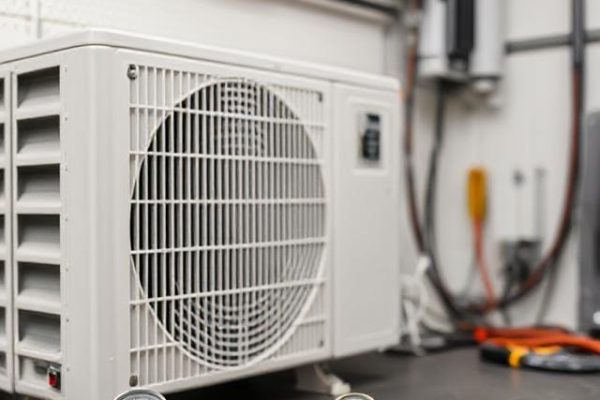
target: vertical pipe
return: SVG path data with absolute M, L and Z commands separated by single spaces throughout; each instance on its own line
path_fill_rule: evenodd
M 503 63 L 505 55 L 505 16 L 506 0 L 478 0 L 476 5 L 475 36 L 475 47 L 470 60 L 470 74 L 474 80 L 474 88 L 478 91 L 484 93 L 492 91 L 495 87 L 495 83 L 501 76 L 503 72 Z

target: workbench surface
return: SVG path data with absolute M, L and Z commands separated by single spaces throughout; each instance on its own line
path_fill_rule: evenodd
M 477 351 L 473 349 L 462 349 L 418 358 L 407 356 L 394 356 L 382 354 L 369 354 L 334 362 L 331 367 L 344 379 L 353 384 L 353 389 L 371 394 L 377 400 L 444 400 L 449 399 L 466 400 L 571 400 L 600 399 L 600 375 L 565 375 L 523 370 L 514 370 L 501 366 L 483 363 L 479 360 Z M 182 394 L 169 396 L 167 400 L 235 400 L 247 399 L 258 400 L 313 400 L 328 399 L 328 397 L 300 393 L 293 390 L 293 374 L 285 372 L 245 380 Z

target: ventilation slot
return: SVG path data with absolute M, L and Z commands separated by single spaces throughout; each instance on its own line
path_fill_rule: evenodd
M 18 341 L 15 346 L 17 356 L 17 366 L 18 376 L 17 387 L 22 385 L 35 390 L 37 396 L 54 399 L 58 397 L 59 390 L 51 389 L 47 383 L 49 367 L 60 368 L 61 355 L 60 324 L 60 317 L 43 313 L 19 310 L 18 315 Z
M 8 339 L 6 327 L 7 326 L 6 321 L 6 311 L 3 307 L 0 311 L 0 372 L 1 375 L 7 375 L 7 362 L 6 364 L 7 359 L 6 354 L 8 346 Z
M 48 165 L 46 166 L 19 167 L 17 171 L 18 180 L 17 197 L 17 209 L 20 214 L 32 214 L 36 213 L 43 214 L 56 214 L 60 212 L 60 171 L 58 165 Z
M 10 294 L 6 285 L 7 282 L 6 277 L 6 265 L 5 261 L 0 261 L 0 306 L 1 304 L 0 313 L 0 356 L 5 358 L 8 345 L 9 341 L 8 340 L 6 318 L 6 307 L 8 303 L 9 297 Z M 5 373 L 0 371 L 0 375 Z
M 8 285 L 9 281 L 7 278 L 7 270 L 6 266 L 8 254 L 7 240 L 9 236 L 6 234 L 7 230 L 7 224 L 6 217 L 3 213 L 0 217 L 0 312 L 2 312 L 3 317 L 0 323 L 0 329 L 3 333 L 2 337 L 0 340 L 0 352 L 4 352 L 6 350 L 5 343 L 6 334 L 5 317 L 4 319 L 5 308 L 9 303 L 10 294 Z
M 5 168 L 6 164 L 6 154 L 5 135 L 6 135 L 5 130 L 5 126 L 4 124 L 0 122 L 0 166 Z
M 58 264 L 60 260 L 60 232 L 59 225 L 60 221 L 59 216 L 53 215 L 20 215 L 18 218 L 18 227 L 19 231 L 17 247 L 17 257 L 18 261 L 28 261 Z
M 19 354 L 26 356 L 35 357 L 51 362 L 60 360 L 60 317 L 43 313 L 20 310 L 19 313 L 19 333 L 18 348 Z
M 5 258 L 7 253 L 6 238 L 6 226 L 5 215 L 0 215 L 0 256 L 1 258 Z
M 4 261 L 0 261 L 0 304 L 5 304 L 5 303 L 7 299 L 8 293 L 6 285 L 6 266 Z
M 17 298 L 19 308 L 31 311 L 35 311 L 53 314 L 60 314 L 60 273 L 59 268 L 55 265 L 24 263 L 19 263 L 19 273 L 20 277 Z
M 17 94 L 17 107 L 16 114 L 18 119 L 32 118 L 41 116 L 56 115 L 59 113 L 60 105 L 60 90 L 59 79 L 60 71 L 58 67 L 54 67 L 45 69 L 19 75 L 17 82 L 18 89 Z
M 8 164 L 7 162 L 9 158 L 7 152 L 6 137 L 8 133 L 7 131 L 6 124 L 7 118 L 5 100 L 5 80 L 0 78 L 0 212 L 4 213 L 6 205 L 4 185 L 4 180 L 5 170 Z
M 58 116 L 50 116 L 41 118 L 29 119 L 18 121 L 17 126 L 17 146 L 16 165 L 58 164 L 60 160 L 60 121 Z
M 28 357 L 18 357 L 19 367 L 18 371 L 20 380 L 26 382 L 26 388 L 30 391 L 35 391 L 37 397 L 44 393 L 44 398 L 53 399 L 61 398 L 59 390 L 48 387 L 48 372 L 51 367 L 59 369 L 61 367 L 55 363 Z M 32 397 L 24 397 L 23 399 L 35 399 Z M 16 387 L 20 387 L 18 383 Z
M 4 352 L 6 351 L 8 344 L 7 338 L 6 323 L 6 311 L 3 307 L 0 310 L 0 349 Z
M 4 79 L 0 79 L 0 123 L 5 121 L 6 115 L 6 111 L 5 113 L 6 107 L 6 102 L 5 97 L 6 99 L 5 81 Z
M 6 207 L 6 196 L 4 172 L 3 170 L 0 170 L 0 212 L 4 214 Z

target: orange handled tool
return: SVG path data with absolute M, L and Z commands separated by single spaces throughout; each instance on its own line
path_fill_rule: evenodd
M 475 254 L 477 263 L 485 290 L 487 302 L 487 308 L 491 309 L 495 307 L 495 294 L 484 251 L 483 227 L 487 210 L 487 176 L 484 168 L 473 168 L 469 171 L 468 178 L 468 208 L 470 217 L 473 225 Z

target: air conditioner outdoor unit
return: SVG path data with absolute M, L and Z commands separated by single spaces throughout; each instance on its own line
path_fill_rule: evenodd
M 333 68 L 94 29 L 9 50 L 0 55 L 1 210 L 0 387 L 6 391 L 39 398 L 109 400 L 132 386 L 149 387 L 167 393 L 371 350 L 394 344 L 399 336 L 400 193 L 399 88 L 396 80 Z

